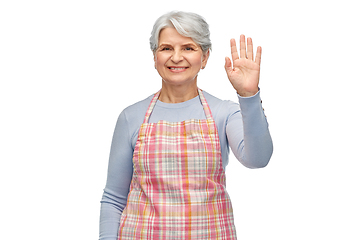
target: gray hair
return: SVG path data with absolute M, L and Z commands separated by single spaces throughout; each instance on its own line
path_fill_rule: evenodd
M 199 45 L 205 54 L 210 48 L 211 51 L 211 46 L 209 26 L 203 17 L 197 14 L 193 13 L 177 11 L 173 11 L 163 15 L 157 19 L 153 27 L 151 34 L 150 40 L 150 44 L 151 50 L 155 53 L 158 47 L 158 42 L 160 33 L 164 28 L 169 27 L 175 28 L 179 34 L 185 37 L 190 37 L 195 43 Z

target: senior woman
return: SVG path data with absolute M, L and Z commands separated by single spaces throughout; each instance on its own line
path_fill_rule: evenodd
M 120 114 L 115 129 L 110 154 L 107 182 L 101 202 L 100 227 L 100 239 L 205 239 L 222 239 L 227 240 L 236 239 L 236 235 L 231 202 L 225 187 L 225 168 L 228 163 L 230 146 L 237 159 L 245 166 L 251 168 L 261 168 L 267 165 L 272 154 L 272 142 L 267 123 L 261 104 L 258 87 L 261 55 L 261 47 L 257 48 L 256 56 L 253 55 L 252 39 L 248 38 L 246 45 L 244 36 L 240 36 L 240 58 L 233 38 L 230 42 L 232 59 L 226 58 L 225 69 L 228 77 L 238 95 L 239 104 L 228 101 L 223 101 L 198 88 L 197 77 L 200 70 L 205 68 L 211 47 L 208 25 L 202 17 L 196 14 L 183 12 L 171 12 L 162 16 L 155 22 L 150 40 L 151 50 L 153 51 L 155 67 L 162 79 L 162 87 L 160 91 L 137 103 L 128 107 Z

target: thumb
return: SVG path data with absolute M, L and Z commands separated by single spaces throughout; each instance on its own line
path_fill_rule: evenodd
M 233 70 L 232 67 L 231 60 L 227 57 L 225 57 L 225 66 L 224 66 L 227 73 L 228 74 Z

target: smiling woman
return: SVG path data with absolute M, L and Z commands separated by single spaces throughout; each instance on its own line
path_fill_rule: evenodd
M 258 87 L 260 68 L 261 48 L 258 48 L 255 60 L 253 56 L 252 41 L 249 37 L 245 45 L 245 36 L 240 36 L 240 58 L 234 40 L 230 41 L 232 60 L 226 58 L 225 67 L 228 77 L 238 95 L 239 104 L 221 100 L 198 88 L 197 81 L 199 71 L 205 68 L 211 47 L 208 25 L 202 17 L 194 13 L 178 12 L 171 12 L 160 17 L 155 23 L 150 40 L 150 45 L 154 55 L 154 64 L 162 80 L 162 87 L 160 91 L 124 109 L 118 118 L 113 137 L 108 170 L 108 176 L 101 203 L 100 228 L 100 239 L 202 239 L 206 240 L 219 239 L 235 240 L 236 234 L 231 201 L 225 186 L 225 168 L 228 164 L 230 147 L 238 160 L 247 168 L 261 168 L 267 165 L 272 154 L 272 142 L 267 123 L 261 104 L 260 95 Z
M 197 96 L 197 76 L 201 68 L 205 68 L 209 54 L 209 49 L 205 54 L 202 50 L 201 47 L 194 42 L 190 37 L 185 37 L 179 34 L 175 28 L 165 28 L 160 32 L 159 43 L 159 47 L 154 54 L 155 67 L 162 78 L 162 90 L 159 99 L 164 102 L 171 103 L 183 102 L 191 99 Z M 178 92 L 176 97 L 173 92 Z M 193 89 L 193 91 L 188 91 L 189 89 Z M 175 98 L 171 99 L 173 95 Z

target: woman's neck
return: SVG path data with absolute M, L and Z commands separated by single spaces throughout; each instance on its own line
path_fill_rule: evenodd
M 187 85 L 170 85 L 163 82 L 161 92 L 159 98 L 160 101 L 166 103 L 177 103 L 184 102 L 196 97 L 198 94 L 198 90 L 197 85 L 195 80 L 193 84 Z

